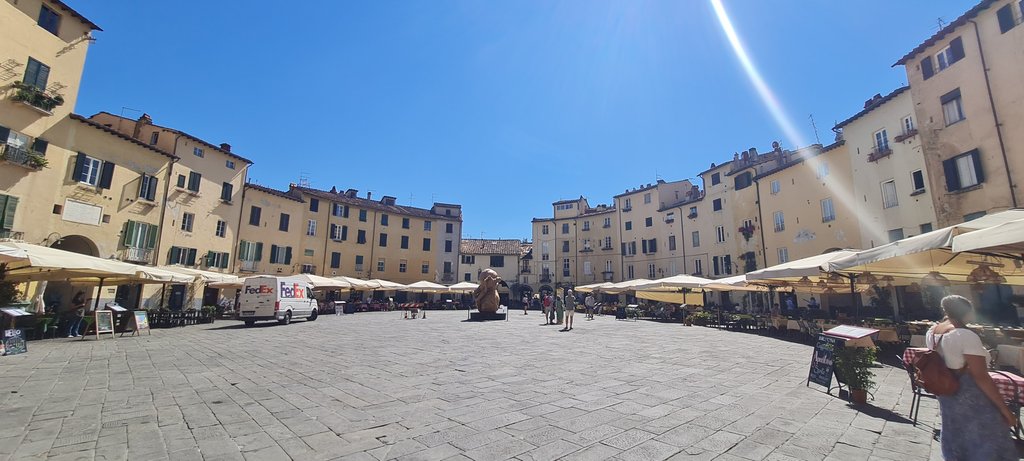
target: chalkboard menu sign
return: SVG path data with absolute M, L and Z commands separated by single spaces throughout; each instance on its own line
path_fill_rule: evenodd
M 27 352 L 27 346 L 24 334 L 24 330 L 20 329 L 8 329 L 3 331 L 3 336 L 0 340 L 0 356 L 13 355 L 25 353 Z
M 831 384 L 834 371 L 834 362 L 837 349 L 844 347 L 844 340 L 839 338 L 823 334 L 819 334 L 813 353 L 807 385 L 814 383 L 829 388 Z
M 95 326 L 95 333 L 98 340 L 101 334 L 106 333 L 110 333 L 112 339 L 114 336 L 114 327 L 113 312 L 108 310 L 99 310 L 94 312 Z

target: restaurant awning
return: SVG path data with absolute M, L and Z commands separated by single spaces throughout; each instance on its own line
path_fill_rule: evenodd
M 300 279 L 310 284 L 315 289 L 350 289 L 352 285 L 345 281 L 319 276 L 312 274 L 300 274 L 298 275 L 290 276 L 290 278 Z
M 1016 268 L 1016 260 L 993 255 L 984 255 L 968 252 L 954 253 L 952 247 L 954 238 L 960 235 L 1019 220 L 1024 219 L 1024 210 L 1014 209 L 982 217 L 975 220 L 907 238 L 871 249 L 858 252 L 845 258 L 830 261 L 823 267 L 829 271 L 850 274 L 870 273 L 874 276 L 890 276 L 900 280 L 920 281 L 925 277 L 951 282 L 968 283 L 971 273 L 982 266 L 998 265 L 1005 271 L 999 271 L 1006 279 L 1007 284 L 1024 285 L 1024 272 Z
M 381 279 L 371 279 L 366 281 L 369 284 L 373 285 L 376 290 L 389 291 L 395 291 L 403 289 L 405 285 L 398 283 L 385 280 Z
M 617 294 L 631 291 L 635 291 L 637 286 L 648 284 L 652 282 L 650 279 L 636 279 L 615 283 L 612 284 L 599 290 L 600 292 L 610 294 Z
M 373 284 L 369 281 L 352 277 L 342 276 L 331 277 L 333 280 L 340 281 L 348 284 L 348 289 L 357 291 L 364 290 L 373 290 L 377 288 L 377 285 Z
M 638 291 L 647 291 L 678 292 L 685 288 L 696 289 L 712 281 L 708 279 L 684 274 L 674 276 L 655 280 L 649 283 L 636 285 L 634 289 Z

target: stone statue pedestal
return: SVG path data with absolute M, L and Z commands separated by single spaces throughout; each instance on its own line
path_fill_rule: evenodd
M 489 312 L 471 311 L 468 321 L 502 321 L 506 320 L 507 314 L 504 310 L 497 312 Z

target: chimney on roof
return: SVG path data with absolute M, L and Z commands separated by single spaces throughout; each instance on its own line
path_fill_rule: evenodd
M 151 125 L 153 122 L 151 117 L 148 114 L 144 113 L 137 119 L 132 136 L 132 137 L 136 139 L 140 139 L 141 130 L 144 126 Z
M 337 190 L 336 186 L 332 186 L 330 193 L 335 194 L 337 194 Z
M 394 206 L 396 203 L 397 198 L 390 196 L 385 196 L 381 199 L 381 203 L 385 205 Z
M 371 191 L 367 191 L 366 198 L 367 200 L 371 200 L 372 198 L 372 193 Z
M 354 189 L 347 189 L 344 195 L 347 197 L 351 198 L 355 198 L 358 192 L 358 190 Z
M 756 148 L 752 147 L 751 147 L 748 152 L 749 152 L 749 156 L 751 160 L 756 160 L 758 154 Z
M 866 109 L 878 101 L 882 99 L 882 97 L 880 94 L 876 93 L 873 97 L 865 101 L 864 108 Z
M 231 152 L 231 145 L 227 143 L 221 143 L 220 146 L 221 150 L 225 151 L 226 152 Z

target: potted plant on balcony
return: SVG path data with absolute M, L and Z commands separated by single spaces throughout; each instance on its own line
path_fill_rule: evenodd
M 749 241 L 753 236 L 756 229 L 752 223 L 748 223 L 743 226 L 739 227 L 738 230 L 744 237 L 745 241 Z
M 33 86 L 20 82 L 16 82 L 11 86 L 16 90 L 15 94 L 10 98 L 14 101 L 22 102 L 43 110 L 50 113 L 54 108 L 64 104 L 64 99 L 60 94 L 51 95 Z
M 836 356 L 835 363 L 835 373 L 838 380 L 849 387 L 850 397 L 854 403 L 863 404 L 867 403 L 867 389 L 876 386 L 873 380 L 874 374 L 870 369 L 873 365 L 876 355 L 874 347 L 842 347 Z
M 36 169 L 40 169 L 48 167 L 48 161 L 46 157 L 34 152 L 30 152 L 28 155 L 26 164 L 31 167 Z

